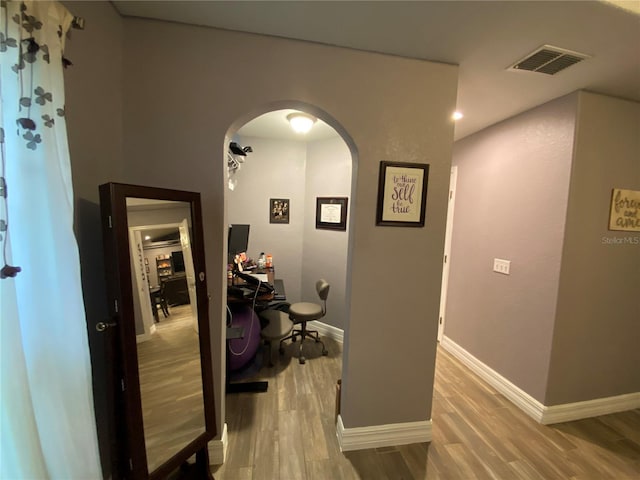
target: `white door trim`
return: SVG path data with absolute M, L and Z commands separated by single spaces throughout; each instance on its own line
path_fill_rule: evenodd
M 457 166 L 452 166 L 451 168 L 446 227 L 445 236 L 445 242 L 443 258 L 443 263 L 442 278 L 438 330 L 437 339 L 441 343 L 444 331 L 446 303 L 448 287 L 449 271 L 451 256 L 451 247 L 453 223 L 455 201 L 457 180 Z

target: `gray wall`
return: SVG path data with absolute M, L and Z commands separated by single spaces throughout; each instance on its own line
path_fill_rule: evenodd
M 351 203 L 352 159 L 347 146 L 341 138 L 337 138 L 308 143 L 307 155 L 305 217 L 302 282 L 303 300 L 308 301 L 317 301 L 317 293 L 314 286 L 318 279 L 323 278 L 329 282 L 331 287 L 327 305 L 327 314 L 323 322 L 344 330 L 348 318 L 347 301 L 347 280 L 349 227 L 346 232 L 320 229 L 315 228 L 316 210 L 316 197 L 349 197 L 349 208 Z
M 554 332 L 548 388 L 545 404 L 552 405 L 586 400 L 640 391 L 640 233 L 608 231 L 608 222 L 612 188 L 640 190 L 640 104 L 581 91 L 579 99 L 579 113 L 562 260 L 556 323 Z
M 284 280 L 288 302 L 299 301 L 300 297 L 302 262 L 302 245 L 304 213 L 306 146 L 304 142 L 274 140 L 251 137 L 239 137 L 240 145 L 251 145 L 255 152 L 249 154 L 240 170 L 235 175 L 238 184 L 233 191 L 228 191 L 227 211 L 229 224 L 250 224 L 248 255 L 255 260 L 262 251 L 273 255 L 276 277 Z M 290 224 L 269 224 L 269 202 L 270 198 L 288 198 L 290 202 Z
M 117 181 L 202 192 L 202 197 L 213 350 L 217 425 L 225 422 L 222 376 L 224 369 L 224 327 L 226 271 L 225 245 L 227 232 L 225 169 L 226 140 L 249 119 L 276 108 L 305 108 L 329 123 L 345 138 L 358 166 L 350 220 L 352 232 L 352 293 L 344 344 L 342 414 L 346 428 L 426 420 L 431 414 L 441 264 L 453 130 L 449 117 L 455 106 L 458 68 L 452 66 L 261 36 L 159 22 L 118 18 L 110 4 L 103 2 L 67 2 L 72 12 L 86 18 L 87 30 L 75 33 L 67 51 L 75 66 L 66 73 L 69 132 L 77 209 L 76 223 L 83 273 L 83 288 L 90 323 L 105 319 L 106 307 L 97 186 L 102 182 Z M 430 162 L 426 228 L 384 228 L 374 226 L 380 160 Z M 387 254 L 398 249 L 421 252 L 408 272 L 399 255 Z M 398 321 L 402 318 L 402 330 L 413 332 L 398 342 Z M 403 288 L 408 282 L 424 293 L 418 297 Z M 99 409 L 98 427 L 106 423 L 104 407 Z M 96 384 L 104 379 L 104 371 L 94 371 Z M 108 450 L 102 435 L 101 452 Z
M 584 92 L 577 92 L 490 127 L 455 144 L 454 163 L 459 166 L 445 335 L 543 404 L 548 406 L 596 399 L 640 391 L 640 351 L 637 346 L 640 335 L 640 303 L 637 286 L 640 282 L 640 234 L 607 231 L 612 188 L 640 189 L 640 104 Z M 512 260 L 510 277 L 491 272 L 494 256 Z
M 224 365 L 224 287 L 226 283 L 226 233 L 225 136 L 231 138 L 239 127 L 256 115 L 278 108 L 306 106 L 345 135 L 358 163 L 353 215 L 352 296 L 344 347 L 342 413 L 346 428 L 430 419 L 433 384 L 440 278 L 453 126 L 449 119 L 455 105 L 457 67 L 268 37 L 136 19 L 125 19 L 125 153 L 127 181 L 202 192 L 210 310 L 213 332 L 216 401 L 220 426 L 224 420 L 222 377 Z M 385 159 L 431 163 L 426 228 L 383 228 L 374 226 L 379 161 Z M 420 252 L 409 272 L 395 255 L 381 254 L 399 249 Z M 397 342 L 398 322 L 390 319 L 402 319 L 402 329 L 413 333 Z M 405 288 L 407 282 L 424 293 L 417 297 Z
M 539 401 L 544 401 L 555 315 L 575 124 L 576 94 L 549 103 L 489 128 L 455 143 L 454 164 L 458 166 L 457 186 L 445 328 L 445 335 Z M 507 276 L 491 271 L 495 257 L 511 260 L 511 274 Z
M 109 450 L 109 434 L 108 399 L 106 395 L 106 374 L 104 337 L 95 330 L 95 324 L 108 318 L 98 191 L 98 185 L 110 181 L 122 181 L 123 177 L 123 54 L 122 50 L 124 30 L 122 20 L 111 4 L 104 2 L 75 2 L 63 2 L 71 12 L 86 19 L 87 27 L 84 31 L 72 30 L 72 38 L 66 42 L 65 56 L 73 62 L 73 66 L 65 70 L 66 116 L 75 201 L 75 227 L 81 263 L 83 294 L 88 326 L 89 343 L 92 354 L 94 397 L 101 459 L 105 478 L 112 470 L 112 460 Z

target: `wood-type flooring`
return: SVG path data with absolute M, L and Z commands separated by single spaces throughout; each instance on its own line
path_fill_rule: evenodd
M 640 409 L 550 426 L 539 425 L 480 379 L 442 348 L 438 348 L 433 411 L 433 441 L 426 443 L 340 453 L 336 436 L 335 421 L 335 384 L 341 373 L 342 345 L 330 339 L 324 339 L 330 355 L 320 356 L 320 346 L 310 342 L 305 347 L 307 362 L 303 365 L 298 364 L 296 344 L 288 345 L 283 356 L 274 348 L 274 367 L 268 368 L 266 360 L 260 372 L 250 379 L 269 380 L 269 389 L 263 393 L 226 394 L 226 418 L 229 442 L 226 463 L 210 467 L 216 480 L 464 480 L 479 479 L 530 480 L 640 480 Z
M 149 471 L 153 471 L 204 431 L 204 412 L 198 336 L 193 327 L 190 305 L 170 307 L 170 316 L 165 318 L 160 314 L 160 322 L 156 324 L 156 331 L 150 339 L 137 345 L 144 431 Z

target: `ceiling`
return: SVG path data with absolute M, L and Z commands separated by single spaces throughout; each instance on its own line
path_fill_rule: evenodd
M 387 54 L 459 65 L 457 108 L 465 117 L 456 123 L 455 138 L 459 139 L 509 117 L 558 97 L 580 89 L 640 101 L 640 1 L 390 1 L 112 1 L 121 14 L 283 37 Z M 543 45 L 547 44 L 586 54 L 591 57 L 553 76 L 538 73 L 509 71 L 508 67 Z M 281 124 L 282 135 L 291 135 Z
M 308 133 L 302 134 L 294 132 L 290 126 L 286 117 L 295 110 L 284 109 L 266 113 L 248 122 L 237 131 L 238 135 L 245 136 L 287 140 L 311 142 L 331 138 L 339 135 L 331 126 L 319 119 L 316 122 Z

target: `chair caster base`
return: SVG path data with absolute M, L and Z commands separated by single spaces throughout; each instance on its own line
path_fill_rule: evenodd
M 299 363 L 301 364 L 305 364 L 306 361 L 305 357 L 300 357 L 299 359 Z
M 325 356 L 329 355 L 328 354 L 328 351 L 325 349 L 322 350 L 322 355 Z

